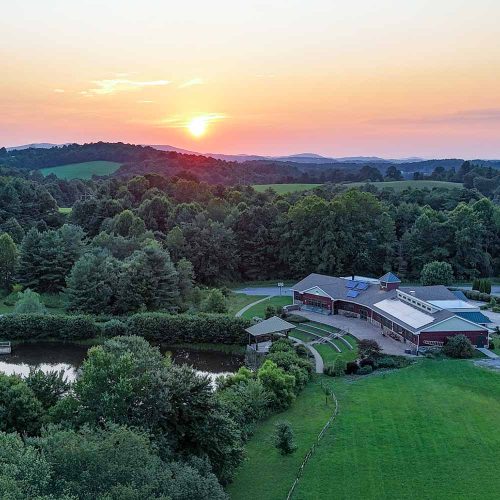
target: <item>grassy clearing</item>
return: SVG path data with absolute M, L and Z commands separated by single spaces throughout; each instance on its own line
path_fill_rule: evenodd
M 58 178 L 67 179 L 91 179 L 93 175 L 104 176 L 109 175 L 116 171 L 120 167 L 120 163 L 108 161 L 91 161 L 89 162 L 70 164 L 60 166 L 41 169 L 43 175 L 55 174 Z
M 483 499 L 497 498 L 500 485 L 500 476 L 494 473 L 500 466 L 498 419 L 500 408 L 500 374 L 473 366 L 470 361 L 442 360 L 423 360 L 408 368 L 352 380 L 324 378 L 324 382 L 333 388 L 340 402 L 340 414 L 306 468 L 293 499 L 299 500 L 325 498 L 348 499 L 356 498 L 373 499 L 387 498 L 408 499 L 463 499 L 468 498 Z M 259 497 L 272 500 L 280 496 L 271 481 L 269 492 Z M 267 474 L 281 473 L 278 467 Z
M 402 181 L 374 182 L 368 183 L 375 186 L 379 189 L 391 188 L 398 192 L 410 187 L 416 189 L 421 189 L 425 188 L 430 189 L 437 188 L 458 189 L 464 186 L 460 183 L 456 183 L 443 181 L 425 180 L 406 180 Z M 346 184 L 349 187 L 357 187 L 364 186 L 366 182 L 355 182 Z
M 227 488 L 232 500 L 277 499 L 285 498 L 304 456 L 333 411 L 333 405 L 330 401 L 326 401 L 320 385 L 321 378 L 314 378 L 302 392 L 290 408 L 286 411 L 271 417 L 260 425 L 246 447 L 246 459 L 237 472 L 234 482 Z M 292 454 L 287 456 L 281 456 L 272 443 L 272 438 L 275 423 L 281 420 L 286 420 L 290 422 L 293 428 L 298 449 Z
M 270 188 L 274 190 L 278 194 L 286 194 L 301 191 L 309 190 L 322 185 L 323 184 L 262 184 L 260 185 L 253 185 L 252 187 L 258 192 L 263 192 Z
M 72 211 L 72 207 L 59 207 L 58 209 L 59 213 L 64 214 L 70 214 Z
M 292 296 L 274 296 L 252 307 L 244 313 L 243 313 L 242 317 L 249 319 L 251 319 L 256 316 L 263 318 L 265 317 L 265 311 L 268 306 L 271 305 L 275 307 L 282 307 L 286 305 L 292 304 Z
M 235 293 L 231 292 L 227 298 L 228 308 L 228 314 L 233 316 L 240 310 L 247 305 L 252 303 L 263 298 L 262 296 L 254 295 L 247 295 L 239 293 Z

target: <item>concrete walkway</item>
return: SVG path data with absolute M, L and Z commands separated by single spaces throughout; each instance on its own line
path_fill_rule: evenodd
M 255 305 L 260 303 L 271 298 L 272 296 L 270 295 L 256 301 L 244 307 L 235 314 L 235 317 L 241 317 L 244 313 Z
M 498 359 L 499 357 L 497 354 L 490 350 L 486 348 L 475 348 L 489 358 L 492 359 Z
M 292 311 L 295 313 L 313 321 L 334 327 L 349 333 L 359 340 L 366 339 L 375 340 L 380 346 L 385 354 L 410 356 L 404 352 L 407 347 L 403 342 L 399 342 L 381 334 L 381 329 L 366 321 L 356 318 L 352 318 L 341 315 L 325 315 L 308 311 Z
M 320 354 L 319 353 L 312 345 L 290 335 L 289 334 L 289 338 L 295 342 L 299 344 L 303 345 L 313 354 L 315 361 L 316 369 L 316 373 L 318 373 L 322 374 L 324 371 L 324 365 L 323 360 Z

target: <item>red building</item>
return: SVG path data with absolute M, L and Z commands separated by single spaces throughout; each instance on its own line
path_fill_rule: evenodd
M 488 347 L 488 329 L 486 325 L 491 321 L 480 312 L 478 308 L 460 298 L 443 285 L 410 287 L 401 287 L 401 281 L 391 272 L 378 279 L 360 278 L 361 277 L 343 278 L 314 274 L 309 275 L 293 287 L 294 303 L 303 309 L 322 314 L 341 314 L 363 319 L 380 328 L 383 334 L 408 344 L 409 348 L 415 351 L 425 347 L 443 346 L 449 337 L 456 335 L 466 335 L 475 347 Z

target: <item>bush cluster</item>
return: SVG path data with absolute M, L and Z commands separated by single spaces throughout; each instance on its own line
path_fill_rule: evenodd
M 249 324 L 248 320 L 217 314 L 184 314 L 174 315 L 159 313 L 140 313 L 121 320 L 115 319 L 99 323 L 91 316 L 84 315 L 18 314 L 7 314 L 0 318 L 0 330 L 3 338 L 11 340 L 27 340 L 53 338 L 63 340 L 71 340 L 86 339 L 101 336 L 111 337 L 119 335 L 134 334 L 153 341 L 171 344 L 183 342 L 190 343 L 216 343 L 244 345 L 247 338 L 244 330 Z

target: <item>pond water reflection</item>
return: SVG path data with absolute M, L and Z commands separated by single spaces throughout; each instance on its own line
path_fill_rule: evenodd
M 25 376 L 29 374 L 30 368 L 38 368 L 45 372 L 57 370 L 63 370 L 68 380 L 72 381 L 76 378 L 77 372 L 82 364 L 88 350 L 88 346 L 72 343 L 46 342 L 39 342 L 35 343 L 27 343 L 13 344 L 11 355 L 0 355 L 0 372 Z M 199 373 L 209 375 L 213 381 L 218 376 L 233 373 L 243 364 L 243 356 L 216 351 L 203 351 L 180 348 L 166 347 L 162 346 L 160 350 L 171 355 L 173 360 L 177 364 L 186 364 L 191 366 Z

